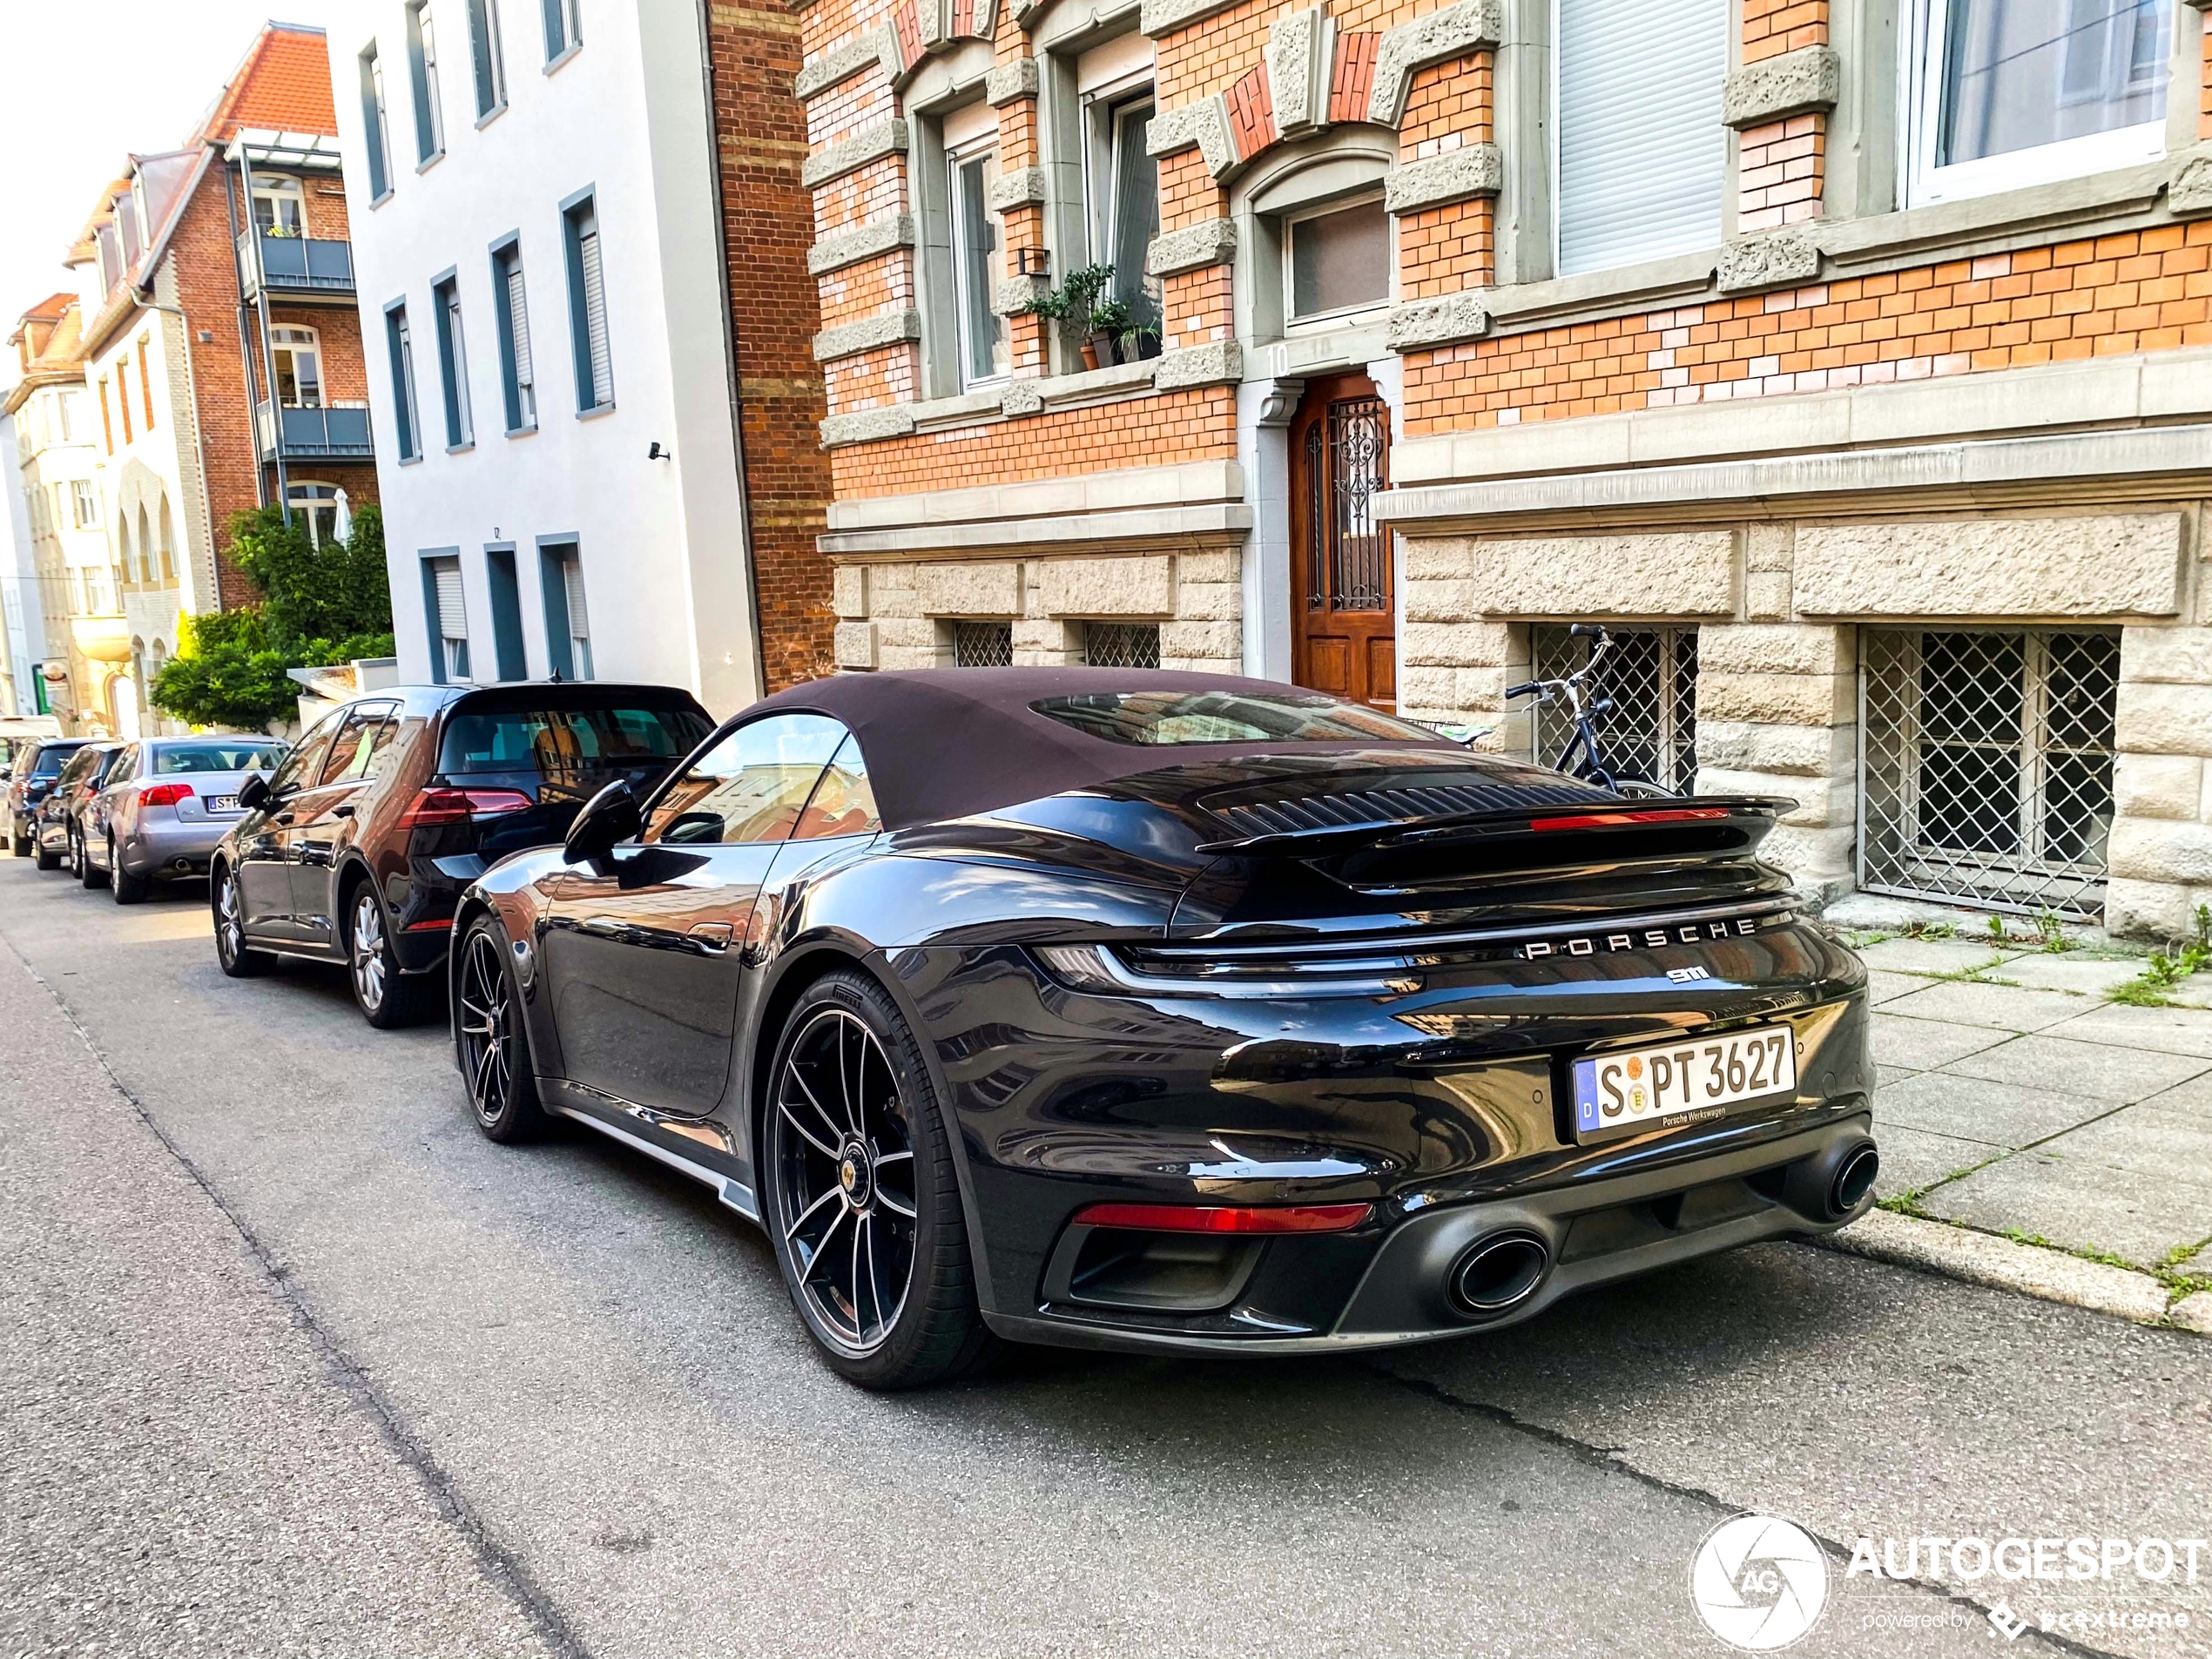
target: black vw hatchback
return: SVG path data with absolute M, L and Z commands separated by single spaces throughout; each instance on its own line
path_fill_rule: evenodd
M 583 801 L 610 780 L 649 791 L 712 724 L 694 698 L 678 689 L 637 685 L 525 683 L 477 687 L 421 686 L 383 689 L 334 710 L 305 735 L 271 776 L 249 778 L 235 798 L 210 799 L 209 811 L 237 814 L 210 860 L 211 891 L 218 961 L 232 977 L 253 976 L 280 954 L 346 963 L 357 1004 L 372 1026 L 398 1026 L 438 1007 L 458 895 L 490 865 L 511 852 L 560 841 Z
M 1016 1340 L 1142 1349 L 1281 1352 L 1401 1344 L 1501 1326 L 1590 1285 L 1760 1239 L 1827 1231 L 1864 1212 L 1875 1177 L 1864 968 L 1797 905 L 1757 848 L 1785 803 L 1757 798 L 1624 799 L 1555 773 L 1474 753 L 1378 711 L 1272 683 L 1109 670 L 968 670 L 839 677 L 781 692 L 728 723 L 652 791 L 611 785 L 576 819 L 566 843 L 497 865 L 462 900 L 451 985 L 457 1061 L 483 1132 L 513 1141 L 556 1111 L 698 1178 L 769 1232 L 794 1305 L 831 1364 L 868 1386 L 910 1386 L 950 1374 L 995 1333 Z

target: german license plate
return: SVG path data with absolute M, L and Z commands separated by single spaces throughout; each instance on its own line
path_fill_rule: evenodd
M 236 812 L 239 807 L 239 797 L 233 794 L 206 797 L 206 809 L 211 812 Z
M 1748 1028 L 1710 1038 L 1652 1045 L 1580 1058 L 1573 1063 L 1575 1125 L 1578 1142 L 1639 1130 L 1657 1121 L 1715 1116 L 1734 1104 L 1794 1091 L 1796 1084 L 1796 1042 L 1790 1027 L 1770 1026 Z

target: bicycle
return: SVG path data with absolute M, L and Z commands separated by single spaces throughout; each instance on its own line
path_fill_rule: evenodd
M 1611 698 L 1589 696 L 1586 683 L 1613 642 L 1602 624 L 1577 623 L 1569 628 L 1570 637 L 1594 640 L 1587 660 L 1579 671 L 1562 678 L 1534 680 L 1507 687 L 1502 694 L 1509 701 L 1533 693 L 1540 705 L 1563 700 L 1570 710 L 1574 730 L 1554 765 L 1554 769 L 1626 796 L 1639 798 L 1672 798 L 1676 792 L 1654 781 L 1610 765 L 1601 748 L 1598 732 L 1599 721 L 1616 706 Z

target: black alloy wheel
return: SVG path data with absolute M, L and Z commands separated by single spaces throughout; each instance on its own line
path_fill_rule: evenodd
M 768 1224 L 793 1305 L 831 1366 L 851 1380 L 877 1389 L 912 1388 L 941 1380 L 972 1365 L 986 1344 L 950 1150 L 920 1049 L 894 1003 L 873 979 L 839 971 L 807 988 L 789 1015 L 771 1076 L 761 1166 Z
M 413 1023 L 423 1016 L 426 995 L 425 977 L 402 974 L 393 948 L 387 920 L 379 897 L 371 882 L 363 878 L 348 894 L 345 935 L 349 981 L 357 1007 L 374 1028 L 388 1029 Z
M 236 870 L 216 867 L 211 903 L 219 964 L 226 975 L 235 978 L 254 977 L 269 971 L 275 961 L 271 954 L 249 948 L 244 928 L 245 909 L 244 897 Z
M 538 1097 L 520 1001 L 507 960 L 505 935 L 489 916 L 475 922 L 468 934 L 456 963 L 454 1015 L 458 1060 L 478 1127 L 488 1138 L 504 1144 L 530 1138 L 543 1129 L 545 1118 Z

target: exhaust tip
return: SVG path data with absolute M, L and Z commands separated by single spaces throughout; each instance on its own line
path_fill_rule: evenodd
M 1548 1272 L 1552 1258 L 1548 1242 L 1533 1231 L 1510 1231 L 1492 1234 L 1476 1241 L 1463 1254 L 1451 1274 L 1450 1287 L 1453 1297 L 1463 1310 L 1480 1318 L 1495 1318 L 1526 1302 L 1538 1291 Z
M 1877 1148 L 1871 1142 L 1860 1143 L 1841 1162 L 1829 1192 L 1829 1207 L 1832 1216 L 1841 1217 L 1858 1207 L 1872 1190 L 1879 1170 L 1880 1160 Z

